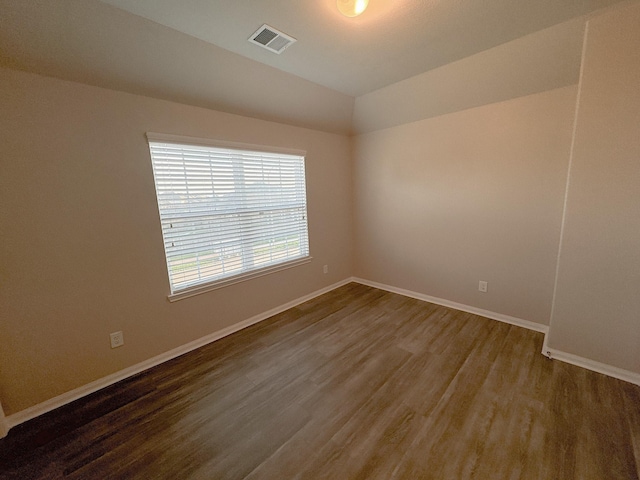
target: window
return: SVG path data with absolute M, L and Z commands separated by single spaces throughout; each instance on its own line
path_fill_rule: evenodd
M 278 152 L 270 149 L 148 133 L 148 137 L 153 169 L 171 291 L 170 299 L 176 299 L 249 278 L 310 261 L 307 223 L 304 152 Z

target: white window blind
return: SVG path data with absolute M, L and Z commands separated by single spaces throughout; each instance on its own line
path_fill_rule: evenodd
M 304 156 L 298 155 L 156 140 L 149 136 L 149 144 L 152 161 L 167 264 L 172 294 L 194 286 L 225 281 L 229 279 L 309 257 L 304 160 Z

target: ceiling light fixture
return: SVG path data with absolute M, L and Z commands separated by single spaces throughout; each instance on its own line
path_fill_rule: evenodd
M 369 0 L 337 0 L 337 6 L 339 11 L 344 15 L 348 17 L 354 17 L 362 14 L 367 7 Z

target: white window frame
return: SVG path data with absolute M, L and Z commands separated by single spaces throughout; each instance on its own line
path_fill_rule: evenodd
M 260 153 L 290 155 L 302 157 L 304 205 L 304 216 L 306 232 L 306 247 L 301 248 L 303 256 L 288 260 L 261 268 L 256 268 L 237 274 L 227 275 L 207 281 L 203 281 L 180 288 L 176 288 L 173 284 L 170 272 L 171 267 L 169 257 L 168 246 L 165 233 L 165 220 L 163 216 L 162 208 L 158 202 L 158 209 L 162 228 L 163 240 L 167 270 L 167 275 L 171 293 L 167 296 L 171 302 L 186 298 L 254 278 L 291 268 L 311 262 L 308 219 L 306 207 L 306 183 L 305 175 L 306 151 L 299 150 L 216 140 L 148 132 L 147 137 L 154 176 L 154 183 L 156 187 L 156 199 L 159 203 L 158 178 L 152 152 L 152 144 L 164 143 L 171 144 L 180 144 L 195 147 L 208 147 L 255 152 Z

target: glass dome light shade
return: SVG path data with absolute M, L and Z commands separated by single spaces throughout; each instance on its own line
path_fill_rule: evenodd
M 367 7 L 369 0 L 337 0 L 337 6 L 339 11 L 344 15 L 348 17 L 354 17 L 362 14 Z

